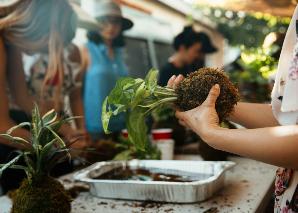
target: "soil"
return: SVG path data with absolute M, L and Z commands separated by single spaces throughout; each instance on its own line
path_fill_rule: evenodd
M 203 103 L 206 99 L 208 95 L 210 90 L 215 84 L 219 84 L 220 88 L 220 94 L 216 102 L 216 110 L 219 116 L 220 121 L 222 121 L 234 110 L 234 106 L 236 105 L 240 98 L 238 91 L 229 79 L 227 75 L 222 70 L 214 68 L 202 68 L 197 71 L 192 73 L 185 78 L 178 86 L 176 90 L 178 97 L 176 104 L 181 110 L 186 111 L 195 108 Z
M 93 179 L 104 180 L 129 180 L 150 181 L 155 181 L 176 182 L 191 182 L 200 180 L 202 177 L 198 175 L 194 174 L 192 174 L 189 176 L 185 175 L 183 176 L 171 174 L 164 172 L 158 172 L 150 171 L 150 169 L 146 168 L 141 168 L 119 167 L 100 175 L 101 176 L 93 177 Z M 171 173 L 179 173 L 179 171 L 177 171 L 171 170 Z
M 19 189 L 14 193 L 12 197 L 13 201 L 12 213 L 41 213 L 39 212 L 48 213 L 67 213 L 71 211 L 71 198 L 64 188 L 62 184 L 53 178 L 46 176 L 41 176 L 43 177 L 34 178 L 29 181 L 27 179 L 23 181 Z

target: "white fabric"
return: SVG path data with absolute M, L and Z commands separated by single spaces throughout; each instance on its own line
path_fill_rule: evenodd
M 295 56 L 295 53 L 298 53 L 298 46 L 296 32 L 296 21 L 298 18 L 298 8 L 297 5 L 289 27 L 287 32 L 281 53 L 274 87 L 272 93 L 272 107 L 274 115 L 281 125 L 287 125 L 296 124 L 298 119 L 298 70 L 298 57 Z
M 298 42 L 296 28 L 296 22 L 298 19 L 298 6 L 296 6 L 291 22 L 288 29 L 282 49 L 279 61 L 274 87 L 272 93 L 272 107 L 273 113 L 278 121 L 282 125 L 294 125 L 298 123 Z M 287 204 L 293 197 L 298 181 L 298 172 L 294 171 L 290 184 L 285 193 L 276 200 L 274 213 L 287 212 L 283 210 L 287 209 Z M 293 212 L 289 210 L 288 212 Z

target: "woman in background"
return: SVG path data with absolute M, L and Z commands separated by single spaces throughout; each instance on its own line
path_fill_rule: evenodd
M 17 123 L 30 119 L 31 110 L 33 109 L 33 100 L 29 94 L 28 91 L 23 70 L 22 53 L 30 54 L 39 53 L 47 53 L 49 56 L 49 62 L 47 71 L 44 82 L 53 82 L 58 75 L 58 81 L 55 94 L 59 96 L 59 91 L 63 82 L 63 48 L 69 45 L 75 34 L 77 19 L 76 15 L 67 0 L 49 0 L 45 1 L 35 0 L 8 0 L 0 3 L 0 101 L 0 112 L 1 116 L 0 123 L 0 132 L 5 132 Z M 19 171 L 6 170 L 3 174 L 1 181 L 4 192 L 17 187 L 24 176 L 24 174 Z M 13 144 L 1 139 L 0 142 L 0 163 L 4 163 L 8 161 L 10 157 L 13 157 L 11 153 L 16 149 L 22 149 L 17 144 Z M 25 129 L 19 129 L 13 132 L 15 136 L 22 137 L 26 139 L 30 139 L 30 132 Z M 18 110 L 10 111 L 12 102 L 14 102 Z
M 85 121 L 87 130 L 94 141 L 104 137 L 103 129 L 101 119 L 101 110 L 103 102 L 115 85 L 117 80 L 121 77 L 127 76 L 128 72 L 123 60 L 122 53 L 122 48 L 124 45 L 123 31 L 130 29 L 134 25 L 131 21 L 123 17 L 119 6 L 111 0 L 89 0 L 83 8 L 99 21 L 100 28 L 96 31 L 90 31 L 88 34 L 88 42 L 84 48 L 84 52 L 87 57 L 88 67 L 85 77 L 84 86 L 84 101 Z M 111 129 L 115 132 L 119 131 L 125 127 L 124 116 L 120 116 L 111 121 Z

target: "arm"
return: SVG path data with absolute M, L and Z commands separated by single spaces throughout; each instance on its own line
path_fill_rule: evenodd
M 33 102 L 34 104 L 33 98 L 29 95 L 28 90 L 26 83 L 24 71 L 23 69 L 22 56 L 20 51 L 13 47 L 10 47 L 8 51 L 7 52 L 7 76 L 9 84 L 10 91 L 15 100 L 17 105 L 24 111 L 28 114 L 31 114 L 31 112 L 33 108 Z
M 9 109 L 7 91 L 6 67 L 6 53 L 5 48 L 3 42 L 3 41 L 0 37 L 0 101 L 0 112 L 1 116 L 0 123 L 0 133 L 4 133 L 10 128 L 16 124 L 10 119 L 9 114 Z M 29 139 L 31 134 L 27 131 L 23 129 L 19 129 L 14 132 L 15 137 L 16 136 L 21 137 L 25 139 Z M 5 140 L 0 139 L 0 143 L 2 144 L 10 146 L 17 148 L 22 148 L 22 147 Z
M 230 129 L 216 128 L 212 132 L 205 133 L 204 139 L 208 144 L 217 149 L 227 151 L 251 158 L 271 164 L 287 168 L 292 168 L 298 170 L 298 148 L 297 150 L 298 142 L 298 125 L 292 126 L 285 126 L 271 127 L 255 129 Z
M 279 124 L 275 118 L 272 112 L 271 106 L 268 104 L 245 103 L 244 103 L 240 102 L 235 106 L 235 109 L 233 113 L 230 117 L 231 121 L 239 124 L 247 128 L 256 128 L 267 127 L 278 126 Z
M 204 103 L 200 106 L 192 110 L 185 112 L 177 112 L 176 115 L 184 125 L 189 127 L 211 146 L 218 149 L 234 153 L 275 165 L 298 170 L 298 148 L 297 150 L 298 129 L 298 125 L 288 126 L 282 126 L 253 129 L 239 129 L 233 130 L 221 128 L 218 123 L 219 119 L 215 109 L 215 104 L 220 92 L 219 85 L 213 87 Z
M 83 57 L 78 47 L 74 45 L 73 44 L 73 48 L 72 48 L 69 56 L 69 60 L 74 63 L 80 65 L 80 71 L 76 74 L 75 81 L 81 85 L 79 86 L 78 86 L 71 92 L 70 97 L 70 105 L 72 112 L 73 116 L 83 116 L 84 114 L 82 96 L 82 87 L 81 87 L 83 79 L 83 75 L 87 67 L 86 67 L 89 62 L 85 61 L 84 63 Z M 76 125 L 78 129 L 84 130 L 85 126 L 84 119 L 77 119 L 76 121 Z M 84 53 L 87 55 L 85 55 L 86 59 L 84 60 L 88 60 L 88 53 Z M 87 51 L 85 47 L 83 51 Z M 87 63 L 84 65 L 82 64 Z
M 229 119 L 233 122 L 237 123 L 247 128 L 256 128 L 267 127 L 278 126 L 279 124 L 275 118 L 272 112 L 271 106 L 268 104 L 245 103 L 244 103 L 240 102 L 235 106 L 234 112 L 231 115 Z M 184 79 L 182 75 L 178 75 L 180 76 L 173 76 L 169 79 L 168 84 L 169 87 L 174 88 Z

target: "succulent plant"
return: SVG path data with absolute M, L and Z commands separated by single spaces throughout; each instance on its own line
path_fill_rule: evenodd
M 13 205 L 12 212 L 16 213 L 23 212 L 28 212 L 32 213 L 39 212 L 43 209 L 42 212 L 70 212 L 70 198 L 60 183 L 49 175 L 50 171 L 58 164 L 64 161 L 71 159 L 69 144 L 67 145 L 59 135 L 58 131 L 62 125 L 76 118 L 77 117 L 58 119 L 57 113 L 53 110 L 51 110 L 41 117 L 38 107 L 36 105 L 32 112 L 32 122 L 25 122 L 11 128 L 4 134 L 0 134 L 1 137 L 19 145 L 22 149 L 17 151 L 17 156 L 5 164 L 0 164 L 0 177 L 7 168 L 24 170 L 27 175 L 27 179 L 23 181 L 22 185 L 16 192 L 13 201 Z M 30 127 L 31 139 L 27 140 L 23 138 L 12 136 L 15 130 L 24 127 Z M 20 160 L 25 161 L 24 165 L 17 165 Z

